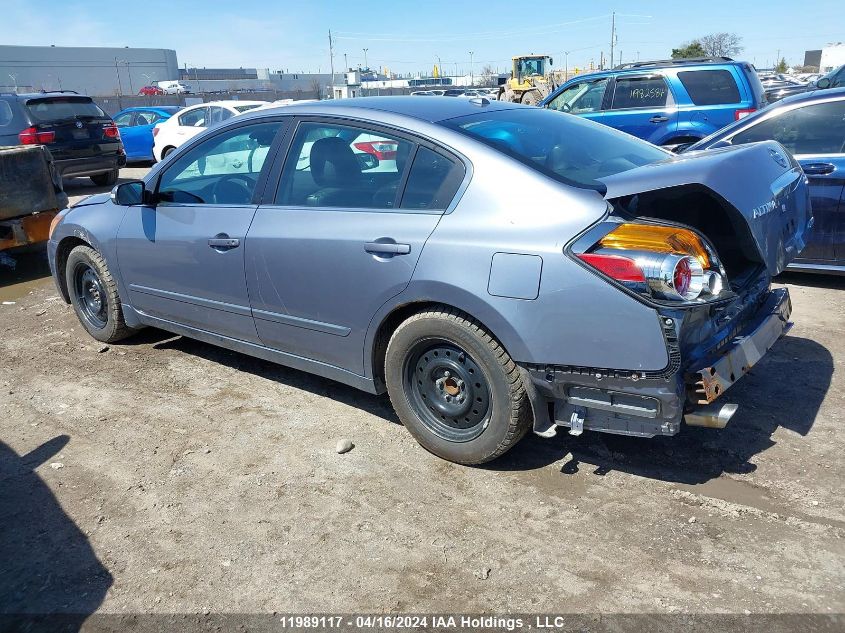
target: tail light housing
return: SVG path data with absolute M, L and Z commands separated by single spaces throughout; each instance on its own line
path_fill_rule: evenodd
M 119 130 L 114 123 L 108 123 L 103 125 L 103 133 L 105 138 L 114 139 L 120 139 L 120 135 Z
M 358 142 L 354 143 L 354 147 L 359 150 L 374 156 L 380 161 L 385 160 L 393 160 L 397 157 L 398 142 L 386 140 L 378 140 L 374 141 Z
M 55 141 L 55 131 L 39 131 L 34 127 L 29 127 L 19 133 L 19 140 L 22 145 L 49 144 Z
M 647 298 L 671 302 L 698 302 L 709 301 L 720 297 L 726 289 L 724 268 L 719 261 L 714 249 L 696 232 L 680 227 L 632 223 L 624 223 L 617 226 L 584 252 L 576 254 L 580 260 L 626 288 Z
M 153 137 L 156 137 L 159 131 L 159 127 L 158 126 L 154 126 L 156 127 L 153 127 L 152 132 Z
M 751 114 L 756 111 L 756 108 L 749 108 L 745 109 L 739 109 L 735 110 L 734 116 L 737 121 Z

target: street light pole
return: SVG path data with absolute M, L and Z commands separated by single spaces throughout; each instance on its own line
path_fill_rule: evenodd
M 364 58 L 364 66 L 366 70 L 369 70 L 367 59 L 367 56 L 368 48 L 363 48 Z
M 119 68 L 118 64 L 118 60 L 115 56 L 115 67 L 118 84 L 118 96 L 122 96 L 122 86 L 120 78 Z

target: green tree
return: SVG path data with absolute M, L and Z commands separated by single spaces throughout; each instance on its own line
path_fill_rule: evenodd
M 692 40 L 694 41 L 684 43 L 678 48 L 673 48 L 671 55 L 672 59 L 686 59 L 706 56 L 706 52 L 698 40 Z
M 788 67 L 786 60 L 782 57 L 781 59 L 775 67 L 775 71 L 779 73 L 784 73 L 787 71 Z

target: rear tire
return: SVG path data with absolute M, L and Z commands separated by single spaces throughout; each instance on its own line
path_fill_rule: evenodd
M 165 158 L 174 151 L 175 151 L 175 147 L 166 147 L 162 152 L 162 160 Z
M 119 168 L 106 173 L 90 176 L 90 178 L 95 185 L 100 186 L 111 186 L 115 184 L 119 177 Z
M 116 342 L 132 334 L 133 330 L 126 325 L 116 284 L 102 256 L 91 247 L 81 245 L 72 249 L 68 256 L 65 268 L 66 283 L 72 304 L 81 324 L 92 337 L 102 342 L 109 343 Z
M 402 323 L 393 334 L 388 344 L 385 365 L 386 384 L 391 401 L 401 421 L 422 446 L 443 459 L 468 465 L 485 463 L 503 454 L 522 438 L 531 424 L 531 409 L 518 368 L 499 342 L 477 322 L 460 311 L 443 306 L 415 314 Z

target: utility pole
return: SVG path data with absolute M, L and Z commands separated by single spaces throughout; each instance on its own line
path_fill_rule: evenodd
M 333 53 L 333 43 L 332 38 L 331 31 L 329 28 L 328 35 L 329 40 L 330 60 L 330 69 L 331 77 L 330 75 L 331 94 L 331 98 L 334 99 L 334 76 Z
M 616 37 L 615 22 L 615 11 L 612 14 L 612 25 L 610 45 L 610 67 L 613 68 L 614 52 L 614 46 Z
M 367 57 L 368 48 L 363 48 L 364 58 L 364 66 L 366 70 L 369 70 L 368 64 Z
M 348 70 L 349 66 L 348 68 L 347 54 L 345 53 L 344 53 L 344 66 L 345 70 Z
M 122 88 L 118 64 L 118 60 L 115 56 L 115 67 L 118 84 L 118 96 L 122 96 Z
M 475 87 L 474 86 L 474 74 L 473 55 L 473 51 L 469 51 L 470 58 L 471 72 L 471 86 Z

